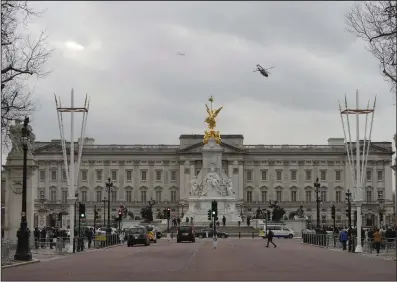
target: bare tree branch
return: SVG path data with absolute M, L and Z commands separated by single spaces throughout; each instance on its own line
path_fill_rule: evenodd
M 36 110 L 36 102 L 32 98 L 31 92 L 26 85 L 26 79 L 31 76 L 35 76 L 39 78 L 45 77 L 49 73 L 44 67 L 53 50 L 49 50 L 46 45 L 47 37 L 46 32 L 43 30 L 35 40 L 31 40 L 30 37 L 21 33 L 21 26 L 25 27 L 36 18 L 41 16 L 44 11 L 35 11 L 29 7 L 27 1 L 7 1 L 1 1 L 1 45 L 2 49 L 1 74 L 1 121 L 2 145 L 8 144 L 8 128 L 12 121 L 16 119 L 22 119 L 25 115 L 29 115 Z
M 367 42 L 366 49 L 372 53 L 378 60 L 380 64 L 381 75 L 390 83 L 392 93 L 396 91 L 397 78 L 396 74 L 397 66 L 396 47 L 397 41 L 397 1 L 368 1 L 366 2 L 361 2 L 354 5 L 346 16 L 346 23 L 348 26 L 348 31 Z

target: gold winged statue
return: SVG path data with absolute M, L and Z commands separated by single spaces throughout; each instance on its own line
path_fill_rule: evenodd
M 215 131 L 216 125 L 216 119 L 219 113 L 223 108 L 223 106 L 218 109 L 212 109 L 212 104 L 214 100 L 212 96 L 208 99 L 211 103 L 210 108 L 206 103 L 206 108 L 208 115 L 205 120 L 205 121 L 208 125 L 208 130 L 205 131 L 204 140 L 203 139 L 204 144 L 208 144 L 209 139 L 213 138 L 215 139 L 217 144 L 221 144 L 221 139 L 219 131 Z

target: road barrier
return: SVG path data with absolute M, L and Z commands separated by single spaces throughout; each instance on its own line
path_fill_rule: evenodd
M 14 259 L 14 257 L 16 250 L 16 244 L 9 240 L 2 239 L 1 242 L 1 264 L 2 266 L 6 265 L 10 265 Z
M 314 245 L 327 248 L 334 249 L 343 249 L 343 243 L 339 240 L 339 235 L 329 234 L 320 234 L 302 233 L 302 240 L 304 244 Z M 389 255 L 396 258 L 397 238 L 388 238 L 382 240 L 381 243 L 380 253 L 391 254 Z M 362 243 L 363 253 L 376 253 L 375 247 L 375 243 L 372 239 L 366 238 L 362 238 Z M 346 251 L 354 253 L 357 245 L 357 238 L 352 236 L 351 240 L 346 241 Z

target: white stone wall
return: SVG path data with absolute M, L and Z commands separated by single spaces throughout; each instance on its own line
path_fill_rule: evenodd
M 327 201 L 323 203 L 321 207 L 329 220 L 331 202 L 336 203 L 336 191 L 341 191 L 341 198 L 342 202 L 337 204 L 337 215 L 345 217 L 344 205 L 346 189 L 351 188 L 350 172 L 347 162 L 347 158 L 342 149 L 340 154 L 333 152 L 327 153 L 326 149 L 301 149 L 293 151 L 280 146 L 271 153 L 264 153 L 266 149 L 258 149 L 256 153 L 250 151 L 247 155 L 237 151 L 232 148 L 224 147 L 222 154 L 222 161 L 226 161 L 228 174 L 232 179 L 237 199 L 244 201 L 244 212 L 268 206 L 268 202 L 262 203 L 261 190 L 267 191 L 267 200 L 276 200 L 276 191 L 281 191 L 283 204 L 288 212 L 296 211 L 302 201 L 307 213 L 312 215 L 315 221 L 315 196 L 313 184 L 316 178 L 321 176 L 321 170 L 326 171 L 326 180 L 320 180 L 321 190 L 327 192 Z M 113 170 L 117 171 L 117 179 L 113 180 L 114 188 L 117 193 L 117 201 L 111 204 L 113 209 L 117 209 L 121 203 L 125 204 L 135 215 L 139 215 L 139 210 L 147 203 L 141 203 L 141 191 L 147 191 L 146 200 L 156 199 L 156 191 L 161 191 L 162 201 L 153 208 L 155 212 L 168 206 L 174 209 L 176 213 L 181 212 L 181 208 L 178 204 L 184 202 L 189 196 L 191 180 L 202 167 L 202 158 L 201 147 L 196 147 L 183 154 L 172 153 L 172 148 L 164 154 L 163 150 L 153 147 L 146 149 L 143 144 L 142 150 L 118 151 L 114 149 L 106 151 L 98 147 L 94 153 L 83 152 L 83 157 L 80 170 L 87 170 L 87 180 L 83 180 L 79 177 L 77 188 L 81 195 L 81 191 L 87 190 L 87 213 L 88 219 L 93 218 L 93 206 L 103 207 L 103 203 L 96 203 L 96 191 L 102 191 L 102 198 L 106 195 L 105 188 L 105 182 Z M 60 212 L 64 207 L 61 202 L 62 198 L 62 190 L 67 188 L 66 181 L 62 181 L 62 172 L 64 164 L 61 150 L 54 150 L 50 152 L 35 153 L 38 169 L 33 187 L 38 197 L 40 189 L 44 189 L 46 199 L 50 199 L 50 187 L 57 190 L 57 198 L 55 203 L 46 203 L 49 212 Z M 376 213 L 377 203 L 377 190 L 383 190 L 387 205 L 392 206 L 392 184 L 391 155 L 384 155 L 371 152 L 367 168 L 372 172 L 372 179 L 368 182 L 365 177 L 365 189 L 372 189 L 372 203 L 364 204 L 363 213 Z M 228 144 L 243 150 L 242 140 L 239 136 L 236 140 L 223 139 Z M 181 140 L 182 148 L 193 146 L 201 141 L 197 138 L 193 140 Z M 132 190 L 132 203 L 126 203 L 126 190 Z M 385 171 L 383 181 L 377 181 L 377 170 Z M 246 203 L 247 190 L 252 191 L 252 203 Z M 177 191 L 177 202 L 171 203 L 171 191 Z M 46 171 L 46 181 L 40 181 L 40 170 Z M 296 202 L 291 203 L 291 191 L 297 191 Z M 54 182 L 51 178 L 51 170 L 57 170 L 57 178 Z M 102 179 L 97 181 L 96 170 L 102 170 Z M 132 181 L 126 179 L 127 170 L 132 170 Z M 262 180 L 261 170 L 267 170 L 267 180 Z M 306 202 L 306 191 L 311 191 L 311 202 Z M 341 180 L 335 180 L 335 174 L 337 170 L 341 171 Z M 142 171 L 147 171 L 147 180 L 141 180 Z M 277 170 L 283 171 L 281 180 L 277 180 Z M 252 171 L 252 180 L 247 180 L 247 170 Z M 291 179 L 291 170 L 296 170 L 296 180 Z M 171 181 L 171 172 L 176 171 L 176 181 Z M 306 180 L 306 171 L 311 171 L 311 180 Z M 161 180 L 156 179 L 156 171 L 161 171 Z M 36 203 L 36 212 L 41 204 Z M 388 206 L 388 213 L 392 212 Z

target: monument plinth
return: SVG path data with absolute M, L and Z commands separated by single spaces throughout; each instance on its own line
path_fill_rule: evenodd
M 202 150 L 203 162 L 202 170 L 198 174 L 190 183 L 190 195 L 188 199 L 189 207 L 186 217 L 193 217 L 195 223 L 208 223 L 208 212 L 211 208 L 212 199 L 218 201 L 218 218 L 221 219 L 224 215 L 227 221 L 238 221 L 238 213 L 236 210 L 236 199 L 232 179 L 228 177 L 225 171 L 222 167 L 222 155 L 223 149 L 220 145 L 221 139 L 219 131 L 215 130 L 217 116 L 223 107 L 216 110 L 212 110 L 213 97 L 208 100 L 212 103 L 210 108 L 206 105 L 208 115 L 205 121 L 208 125 L 208 130 L 205 131 L 204 140 L 203 139 L 204 146 Z

